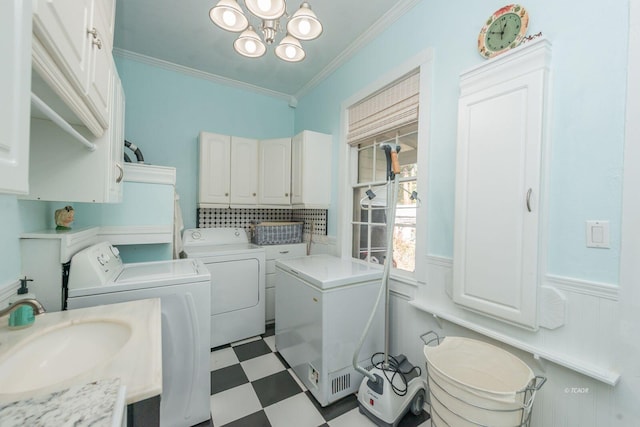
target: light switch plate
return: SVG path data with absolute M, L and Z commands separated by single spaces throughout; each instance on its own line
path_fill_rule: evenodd
M 610 242 L 609 221 L 601 220 L 588 220 L 586 223 L 586 246 L 592 248 L 610 248 Z

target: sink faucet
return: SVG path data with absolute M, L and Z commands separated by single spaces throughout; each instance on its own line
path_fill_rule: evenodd
M 28 305 L 32 307 L 35 315 L 43 314 L 45 312 L 45 308 L 43 306 L 39 301 L 35 299 L 30 298 L 28 299 L 22 299 L 17 301 L 11 305 L 3 309 L 0 309 L 0 317 L 9 314 L 20 306 L 23 305 Z

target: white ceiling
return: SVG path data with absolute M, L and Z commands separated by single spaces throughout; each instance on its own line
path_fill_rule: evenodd
M 272 50 L 285 34 L 279 34 L 275 42 L 261 58 L 246 58 L 234 52 L 232 44 L 239 34 L 225 31 L 213 24 L 207 13 L 219 0 L 117 0 L 114 48 L 124 55 L 134 54 L 157 59 L 230 80 L 231 83 L 252 86 L 276 95 L 297 97 L 312 87 L 351 56 L 359 47 L 379 33 L 415 4 L 417 0 L 309 0 L 312 9 L 323 24 L 323 33 L 318 39 L 301 43 L 308 56 L 300 63 L 288 63 L 277 58 Z M 303 0 L 288 0 L 287 14 L 294 14 Z M 254 27 L 258 27 L 258 20 L 250 20 Z M 244 8 L 244 0 L 239 0 L 239 4 Z

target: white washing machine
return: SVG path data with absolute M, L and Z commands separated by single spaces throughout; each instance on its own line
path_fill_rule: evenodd
M 69 309 L 89 307 L 157 297 L 161 298 L 162 338 L 162 391 L 160 403 L 160 426 L 165 427 L 181 427 L 194 425 L 210 419 L 210 364 L 209 327 L 210 273 L 199 260 L 179 260 L 123 264 L 117 249 L 106 242 L 101 242 L 79 252 L 72 257 L 69 277 L 67 305 Z
M 211 335 L 210 344 L 211 348 L 265 333 L 265 249 L 249 242 L 245 229 L 227 228 L 186 229 L 183 234 L 183 249 L 188 258 L 196 258 L 201 260 L 211 273 Z
M 352 366 L 353 354 L 373 308 L 382 282 L 382 266 L 349 259 L 343 259 L 328 255 L 314 255 L 276 261 L 276 303 L 275 340 L 277 349 L 322 407 L 357 391 L 363 378 Z M 384 351 L 384 297 L 379 306 L 370 330 L 359 354 L 359 366 L 370 367 L 372 353 Z

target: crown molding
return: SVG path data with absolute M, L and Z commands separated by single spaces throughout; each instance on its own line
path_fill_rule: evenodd
M 384 15 L 375 22 L 369 29 L 356 39 L 330 63 L 295 94 L 293 98 L 298 99 L 309 92 L 332 73 L 354 56 L 356 52 L 379 35 L 413 7 L 422 0 L 400 0 Z
M 122 49 L 115 47 L 112 55 L 135 61 L 167 70 L 176 72 L 190 76 L 237 88 L 254 92 L 284 100 L 291 104 L 297 102 L 295 98 L 287 94 L 267 89 L 254 85 L 231 79 L 210 73 L 195 69 L 170 62 L 145 55 Z

